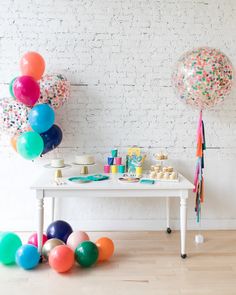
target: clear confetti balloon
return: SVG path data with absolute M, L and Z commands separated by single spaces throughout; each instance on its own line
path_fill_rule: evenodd
M 51 75 L 44 75 L 40 81 L 40 88 L 41 94 L 38 103 L 46 103 L 48 104 L 55 110 L 61 107 L 68 99 L 70 95 L 70 83 L 63 75 L 59 74 L 53 74 Z
M 216 49 L 206 47 L 202 47 L 186 53 L 180 58 L 172 75 L 172 84 L 178 96 L 183 101 L 200 109 L 212 107 L 223 100 L 229 94 L 232 87 L 233 69 L 231 62 L 225 54 Z
M 30 108 L 19 102 L 13 98 L 2 98 L 4 99 L 0 99 L 0 131 L 7 134 L 12 135 L 13 135 L 27 131 L 29 128 L 28 120 L 27 120 L 30 109 Z

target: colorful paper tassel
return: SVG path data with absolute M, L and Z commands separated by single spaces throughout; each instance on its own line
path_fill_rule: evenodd
M 201 203 L 203 203 L 204 199 L 204 178 L 203 174 L 204 164 L 204 150 L 206 150 L 205 134 L 204 123 L 202 119 L 202 111 L 200 111 L 198 126 L 197 133 L 197 152 L 196 150 L 197 161 L 194 180 L 194 186 L 195 186 L 193 190 L 196 194 L 195 205 L 195 210 L 197 218 L 197 222 L 201 221 L 200 220 L 201 208 Z

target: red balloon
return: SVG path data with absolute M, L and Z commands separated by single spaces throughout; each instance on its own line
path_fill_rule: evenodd
M 63 273 L 68 271 L 73 267 L 74 263 L 74 254 L 73 250 L 69 247 L 65 245 L 60 245 L 58 246 L 57 246 L 50 251 L 49 258 L 49 265 L 56 271 L 60 273 Z
M 16 79 L 13 86 L 13 92 L 16 99 L 27 106 L 32 106 L 38 101 L 40 94 L 40 88 L 38 83 L 30 76 L 21 76 Z
M 31 235 L 28 240 L 28 244 L 31 244 L 37 247 L 38 247 L 38 242 L 37 233 L 35 233 Z M 46 235 L 44 234 L 43 233 L 42 246 L 46 243 L 47 239 L 48 240 Z

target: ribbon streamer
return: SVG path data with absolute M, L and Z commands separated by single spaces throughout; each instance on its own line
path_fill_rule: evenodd
M 197 132 L 197 152 L 196 150 L 197 161 L 195 174 L 194 181 L 194 186 L 195 186 L 193 190 L 196 194 L 195 205 L 195 209 L 197 220 L 197 222 L 200 222 L 201 207 L 201 203 L 203 203 L 204 199 L 204 178 L 203 174 L 204 166 L 204 152 L 206 149 L 205 134 L 204 123 L 202 117 L 202 109 L 200 112 L 198 125 Z

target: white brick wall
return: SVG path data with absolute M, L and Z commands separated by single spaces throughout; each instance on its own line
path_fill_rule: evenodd
M 21 55 L 28 50 L 35 50 L 41 53 L 46 59 L 48 73 L 57 72 L 65 74 L 72 81 L 72 96 L 68 104 L 57 113 L 57 119 L 64 131 L 64 140 L 58 151 L 70 162 L 72 156 L 80 152 L 96 153 L 98 163 L 102 163 L 111 147 L 118 146 L 124 153 L 128 146 L 135 144 L 142 145 L 150 157 L 157 151 L 162 149 L 167 150 L 178 168 L 191 179 L 193 175 L 195 148 L 195 132 L 198 112 L 179 102 L 171 89 L 170 76 L 175 62 L 182 53 L 195 47 L 205 45 L 219 48 L 228 55 L 236 66 L 236 2 L 232 0 L 194 0 L 151 1 L 125 0 L 52 0 L 45 1 L 21 0 L 2 0 L 0 12 L 0 97 L 7 95 L 9 81 L 18 74 L 18 62 Z M 236 188 L 234 184 L 236 157 L 236 103 L 234 91 L 224 104 L 204 113 L 207 132 L 206 188 L 206 201 L 203 212 L 202 226 L 211 228 L 222 227 L 232 228 L 236 226 L 235 201 Z M 1 200 L 0 213 L 1 228 L 26 229 L 33 228 L 35 224 L 34 201 L 29 186 L 32 181 L 32 175 L 37 176 L 47 158 L 31 163 L 22 160 L 10 149 L 7 137 L 2 137 L 0 144 L 0 177 L 1 181 L 0 196 Z M 83 200 L 76 206 L 77 200 L 58 204 L 59 213 L 77 226 L 96 228 L 95 220 L 100 220 L 100 227 L 115 227 L 115 222 L 128 219 L 135 223 L 139 221 L 148 228 L 159 228 L 163 226 L 164 211 L 163 202 L 158 200 L 101 200 L 97 201 Z M 193 207 L 193 199 L 188 210 L 191 226 L 195 226 Z M 174 219 L 178 219 L 178 205 L 174 203 L 172 215 Z

